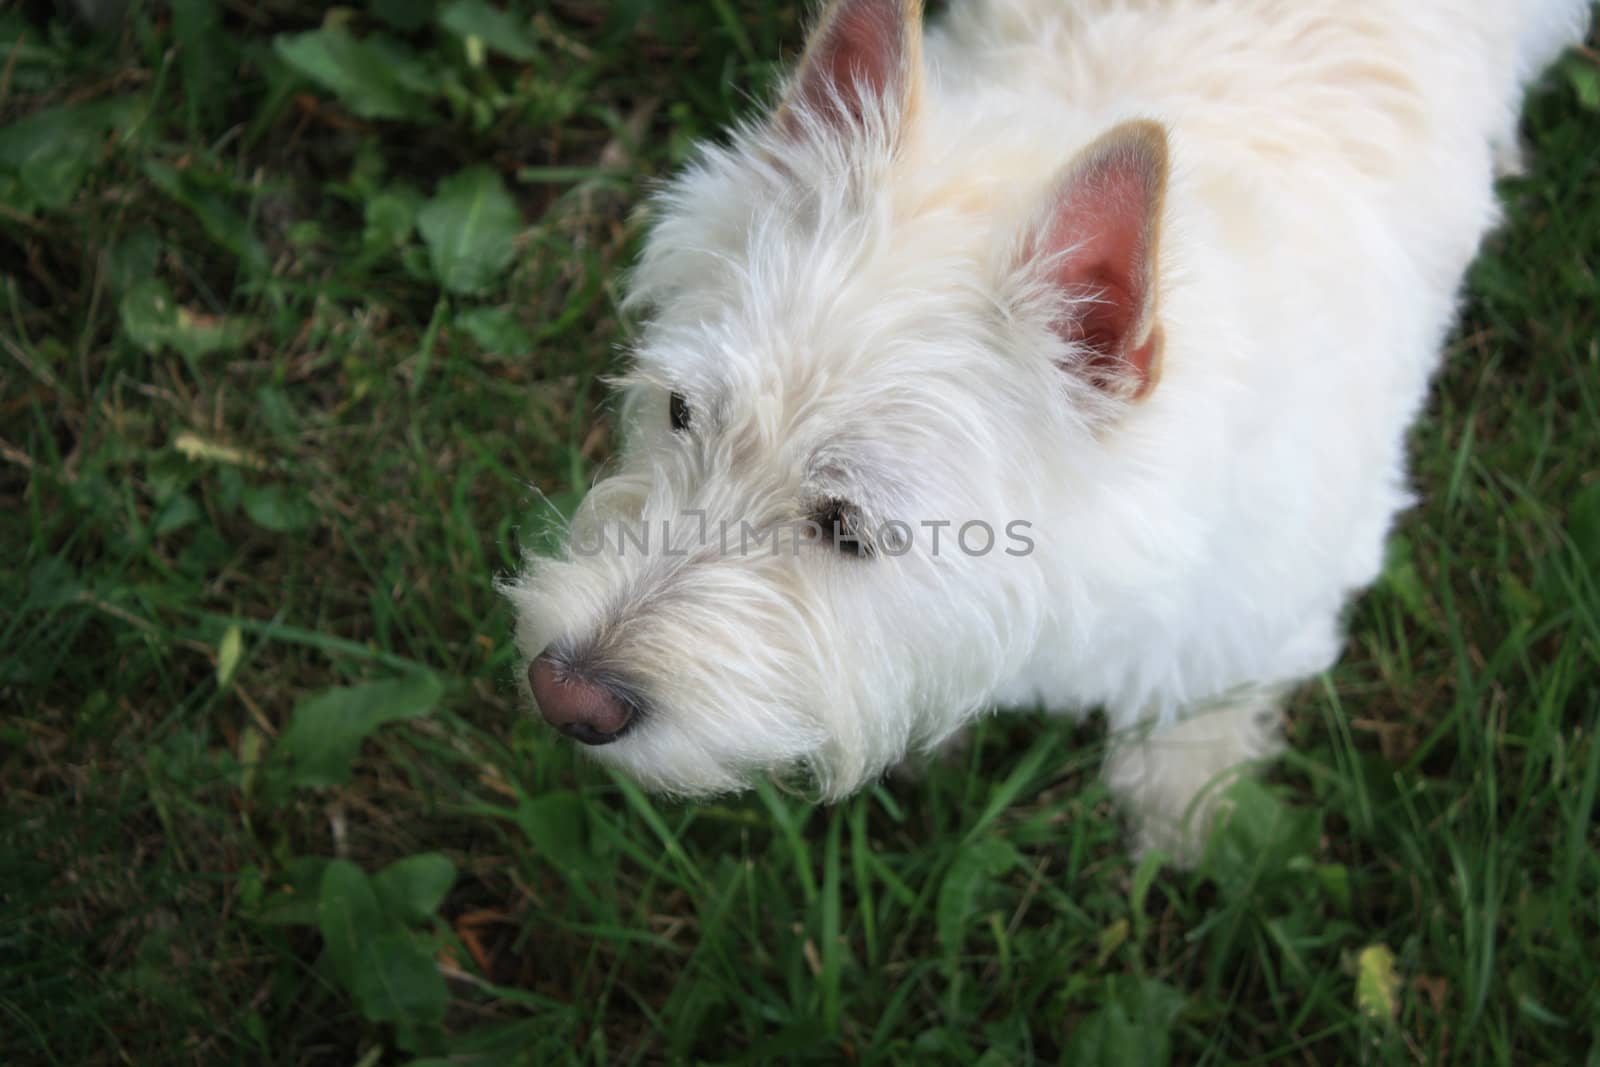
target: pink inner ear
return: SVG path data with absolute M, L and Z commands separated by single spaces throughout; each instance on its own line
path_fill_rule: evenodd
M 1041 252 L 1056 257 L 1047 270 L 1052 281 L 1071 297 L 1079 298 L 1073 309 L 1074 317 L 1059 325 L 1064 338 L 1088 346 L 1091 374 L 1116 378 L 1136 377 L 1141 391 L 1148 383 L 1159 347 L 1159 334 L 1153 327 L 1153 243 L 1162 174 L 1161 162 L 1135 146 L 1132 151 L 1115 146 L 1078 166 L 1059 190 Z
M 836 127 L 860 125 L 868 102 L 889 92 L 904 75 L 907 13 L 903 9 L 905 0 L 839 0 L 809 48 L 794 96 L 797 103 L 827 118 Z

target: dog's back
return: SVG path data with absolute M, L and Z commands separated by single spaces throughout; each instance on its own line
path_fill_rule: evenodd
M 1421 404 L 1453 318 L 1463 274 L 1500 213 L 1492 178 L 1512 143 L 1525 81 L 1582 34 L 1587 0 L 1393 0 L 1355 5 L 1344 0 L 1085 0 L 985 0 L 956 6 L 928 41 L 927 170 L 965 191 L 989 183 L 995 212 L 1098 130 L 1129 119 L 1155 118 L 1170 132 L 1174 160 L 1162 255 L 1162 298 L 1168 338 L 1163 387 L 1128 418 L 1120 445 L 1097 457 L 1098 475 L 1130 512 L 1146 515 L 1149 550 L 1133 570 L 1146 580 L 1130 586 L 1124 568 L 1102 568 L 1113 584 L 1084 599 L 1105 611 L 1085 626 L 1097 640 L 1056 643 L 1012 696 L 1019 701 L 1047 695 L 1123 707 L 1166 707 L 1165 694 L 1221 689 L 1242 679 L 1320 671 L 1338 653 L 1338 605 L 1377 576 L 1389 523 L 1408 498 L 1403 434 Z M 1216 628 L 1217 619 L 1255 619 L 1262 633 Z M 1163 633 L 1170 660 L 1150 657 L 1150 633 Z M 1188 516 L 1191 527 L 1166 527 L 1164 515 Z M 1193 528 L 1212 531 L 1205 545 L 1188 543 Z M 1211 557 L 1205 569 L 1184 566 L 1195 555 Z
M 1223 155 L 1232 171 L 1341 182 L 1368 180 L 1419 187 L 1492 171 L 1496 158 L 1509 158 L 1525 84 L 1581 37 L 1591 9 L 1588 0 L 1237 0 L 979 0 L 956 5 L 928 42 L 933 85 L 943 96 L 955 138 L 963 126 L 992 124 L 998 97 L 1013 97 L 1042 122 L 1053 113 L 1087 126 L 1137 115 L 1154 116 L 1176 132 L 1190 156 Z M 1494 214 L 1486 193 L 1440 224 L 1452 232 L 1481 231 L 1479 216 Z M 1398 189 L 1396 224 L 1411 225 L 1430 199 Z M 1439 256 L 1441 275 L 1458 275 L 1464 249 Z
M 1539 0 L 1534 3 L 1508 3 L 1521 22 L 1518 31 L 1517 74 L 1520 81 L 1534 79 L 1567 48 L 1583 39 L 1592 9 L 1586 0 Z

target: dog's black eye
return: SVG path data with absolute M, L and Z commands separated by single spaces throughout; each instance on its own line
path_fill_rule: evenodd
M 869 557 L 872 553 L 872 547 L 862 537 L 860 514 L 854 506 L 844 501 L 830 500 L 821 505 L 810 517 L 821 529 L 821 537 L 843 555 L 858 558 Z
M 683 431 L 689 428 L 691 416 L 689 405 L 683 395 L 676 392 L 671 392 L 669 402 L 669 416 L 673 431 Z

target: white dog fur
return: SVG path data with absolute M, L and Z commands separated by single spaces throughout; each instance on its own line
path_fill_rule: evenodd
M 623 384 L 627 449 L 573 519 L 572 537 L 646 522 L 652 543 L 529 561 L 506 586 L 527 661 L 554 646 L 627 686 L 640 720 L 593 755 L 659 791 L 694 797 L 741 788 L 762 772 L 805 776 L 822 799 L 843 796 L 997 706 L 1106 713 L 1115 736 L 1106 775 L 1147 843 L 1186 852 L 1179 826 L 1228 771 L 1275 752 L 1280 696 L 1337 659 L 1345 605 L 1378 575 L 1391 519 L 1409 503 L 1404 444 L 1455 314 L 1463 273 L 1495 220 L 1494 161 L 1513 157 L 1523 89 L 1588 23 L 1588 0 L 961 0 L 923 37 L 916 0 L 833 0 L 776 109 L 702 152 L 655 200 L 653 227 L 631 286 L 643 333 Z M 865 536 L 891 518 L 914 528 L 910 550 L 853 558 L 822 540 L 795 551 L 722 551 L 719 524 L 764 529 L 810 515 L 839 500 Z M 1031 553 L 951 551 L 951 536 L 967 521 L 1027 522 Z M 1126 269 L 1081 262 L 1105 240 Z M 670 393 L 686 399 L 690 426 L 672 429 Z M 925 521 L 950 520 L 936 553 Z

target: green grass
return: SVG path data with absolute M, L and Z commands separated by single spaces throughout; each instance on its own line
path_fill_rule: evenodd
M 1347 656 L 1292 704 L 1293 755 L 1242 803 L 1204 870 L 1186 875 L 1133 863 L 1096 773 L 1103 735 L 1026 715 L 987 721 L 962 761 L 822 809 L 775 790 L 693 808 L 652 801 L 556 745 L 517 706 L 507 613 L 491 589 L 611 450 L 601 384 L 625 335 L 614 284 L 638 237 L 629 208 L 702 137 L 749 108 L 797 44 L 798 6 L 548 3 L 501 23 L 483 5 L 384 0 L 354 12 L 303 3 L 140 4 L 96 33 L 45 3 L 0 8 L 0 1039 L 3 1064 L 394 1063 L 445 1055 L 454 1063 L 1600 1063 L 1600 283 L 1600 68 L 1575 57 L 1529 105 L 1530 174 L 1505 186 L 1510 222 L 1474 270 L 1464 321 L 1413 450 L 1424 502 L 1403 520 L 1386 580 L 1356 606 Z M 1396 984 L 1360 1004 L 1391 951 Z

